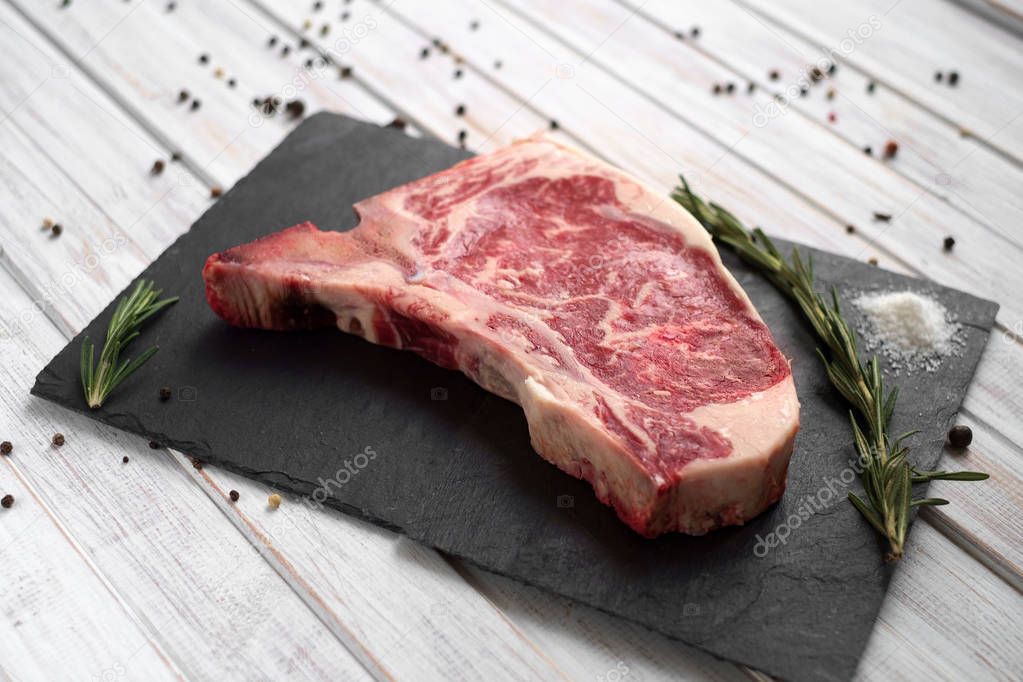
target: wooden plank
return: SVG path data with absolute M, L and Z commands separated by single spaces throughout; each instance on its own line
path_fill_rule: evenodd
M 1013 680 L 1023 675 L 1023 631 L 1013 626 L 1023 609 L 1023 595 L 999 579 L 932 527 L 917 522 L 909 539 L 906 555 L 892 579 L 888 595 L 857 673 L 857 680 L 892 681 L 930 679 L 970 679 Z
M 357 649 L 366 644 L 364 655 L 381 675 L 407 676 L 422 672 L 459 678 L 494 675 L 507 667 L 520 679 L 557 677 L 557 671 L 507 621 L 431 551 L 418 549 L 395 556 L 395 536 L 333 513 L 311 515 L 303 504 L 288 505 L 272 514 L 265 510 L 266 489 L 253 482 L 209 469 L 198 475 L 180 458 L 171 464 L 189 476 L 198 476 L 202 494 L 254 543 L 286 581 L 298 591 L 335 636 Z M 180 207 L 171 206 L 162 183 L 171 182 L 171 196 L 178 197 L 180 178 L 153 177 L 129 169 L 147 167 L 153 155 L 165 157 L 167 152 L 128 119 L 119 122 L 130 127 L 116 130 L 122 144 L 102 145 L 102 158 L 75 153 L 75 141 L 58 138 L 47 150 L 58 158 L 60 166 L 29 162 L 35 151 L 18 126 L 23 125 L 39 138 L 64 124 L 78 136 L 103 135 L 105 107 L 94 108 L 105 97 L 81 82 L 89 96 L 63 99 L 65 88 L 38 90 L 11 119 L 7 148 L 12 149 L 12 179 L 0 186 L 11 191 L 11 201 L 4 201 L 3 243 L 17 245 L 6 264 L 19 272 L 26 283 L 55 281 L 63 269 L 79 269 L 71 259 L 92 249 L 91 241 L 99 238 L 85 226 L 102 225 L 107 237 L 122 244 L 99 261 L 73 287 L 74 295 L 47 297 L 51 314 L 60 315 L 70 330 L 77 330 L 114 296 L 143 264 L 158 254 L 174 234 L 131 229 L 140 219 L 126 208 L 116 219 L 100 214 L 92 199 L 77 194 L 79 184 L 95 188 L 103 205 L 112 198 L 102 186 L 110 184 L 148 220 L 182 231 L 208 202 L 196 189 L 197 177 L 184 183 Z M 61 210 L 60 218 L 69 226 L 57 241 L 36 229 L 42 199 L 28 201 L 38 184 L 45 186 L 51 200 L 45 211 Z M 225 502 L 228 488 L 240 490 L 244 501 L 236 507 Z M 31 181 L 20 179 L 13 166 L 25 168 Z M 19 74 L 32 73 L 31 64 L 18 65 Z M 438 618 L 438 603 L 446 604 Z
M 896 91 L 869 86 L 873 78 L 853 64 L 843 60 L 837 71 L 802 97 L 797 95 L 801 81 L 814 64 L 831 62 L 831 56 L 783 26 L 770 25 L 735 3 L 701 3 L 696 0 L 638 2 L 634 0 L 619 0 L 637 14 L 627 25 L 637 36 L 655 25 L 667 34 L 669 43 L 659 42 L 662 48 L 641 51 L 645 66 L 689 73 L 684 64 L 677 63 L 679 51 L 693 50 L 726 67 L 741 90 L 750 81 L 763 91 L 788 97 L 787 116 L 802 118 L 801 125 L 809 136 L 828 130 L 861 152 L 868 145 L 874 158 L 978 221 L 996 226 L 1003 234 L 1015 239 L 1014 227 L 1023 217 L 1023 198 L 1018 190 L 1023 174 L 1018 165 L 972 137 L 960 135 L 959 128 Z M 621 9 L 608 2 L 590 4 L 587 23 L 572 26 L 573 32 L 592 43 L 606 35 L 607 27 L 619 19 Z M 883 162 L 880 157 L 887 140 L 898 140 L 899 150 L 897 157 Z M 745 97 L 722 97 L 722 103 L 746 110 Z M 698 39 L 687 34 L 693 25 L 701 28 Z M 655 95 L 661 91 L 654 83 L 643 83 Z M 683 41 L 674 37 L 674 32 L 685 29 Z M 628 42 L 628 36 L 616 34 L 618 40 Z M 778 81 L 769 78 L 772 71 L 778 72 Z
M 6 679 L 45 679 L 50 671 L 54 641 L 60 641 L 61 666 L 93 679 L 127 675 L 157 680 L 174 679 L 181 675 L 164 650 L 96 570 L 92 562 L 71 539 L 35 489 L 24 478 L 17 463 L 24 456 L 31 457 L 36 443 L 14 440 L 15 451 L 9 456 L 0 456 L 0 496 L 14 495 L 12 507 L 0 510 L 0 557 L 3 561 L 4 587 L 0 595 L 0 675 Z M 10 368 L 22 360 L 15 338 L 5 335 L 0 340 L 0 406 L 9 404 L 12 385 Z M 19 287 L 0 269 L 0 290 L 15 292 Z M 17 438 L 5 427 L 2 439 Z M 107 635 L 116 631 L 117 637 Z
M 972 131 L 981 142 L 1019 162 L 1023 159 L 1023 95 L 1018 85 L 1023 66 L 1023 54 L 1018 37 L 953 2 L 866 0 L 856 3 L 826 4 L 805 0 L 792 0 L 782 3 L 759 0 L 739 0 L 741 4 L 767 22 L 786 26 L 821 47 L 836 46 L 854 29 L 875 15 L 882 27 L 860 43 L 844 59 L 855 64 L 884 87 L 892 88 L 919 102 L 937 115 Z M 955 88 L 935 81 L 934 73 L 958 70 L 960 80 Z

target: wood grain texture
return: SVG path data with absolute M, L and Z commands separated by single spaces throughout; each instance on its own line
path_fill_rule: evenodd
M 1019 165 L 971 136 L 963 136 L 958 127 L 894 89 L 877 86 L 869 74 L 845 59 L 846 47 L 855 50 L 855 43 L 835 45 L 836 52 L 826 51 L 783 26 L 771 25 L 736 3 L 700 3 L 695 0 L 638 2 L 634 0 L 620 0 L 638 15 L 627 25 L 637 37 L 655 26 L 677 44 L 673 48 L 653 49 L 642 53 L 661 70 L 673 67 L 686 70 L 677 60 L 679 51 L 692 50 L 729 69 L 739 90 L 738 97 L 722 97 L 721 101 L 746 111 L 744 92 L 749 82 L 772 95 L 781 94 L 788 102 L 784 115 L 804 119 L 797 122 L 806 135 L 833 134 L 861 153 L 869 146 L 872 158 L 980 222 L 1011 236 L 1023 215 L 1023 198 L 1017 188 L 1023 180 Z M 581 37 L 601 29 L 620 15 L 613 3 L 599 3 L 590 9 L 588 23 L 570 26 Z M 810 88 L 805 96 L 798 94 L 801 83 L 810 83 L 809 72 L 818 62 L 826 74 L 828 63 L 836 63 L 836 72 Z M 898 156 L 887 161 L 881 159 L 886 141 L 895 139 L 899 145 Z M 701 28 L 699 37 L 674 38 L 674 32 L 697 24 Z M 770 77 L 776 70 L 777 81 Z M 628 42 L 622 34 L 616 38 Z M 797 149 L 799 141 L 790 141 Z
M 32 243 L 27 247 L 4 237 L 5 263 L 25 283 L 50 281 L 118 233 L 129 233 L 131 245 L 75 284 L 75 291 L 87 291 L 93 302 L 78 309 L 77 295 L 42 302 L 67 331 L 75 328 L 72 320 L 87 320 L 100 306 L 201 211 L 209 183 L 230 184 L 290 129 L 282 116 L 254 128 L 249 123 L 252 95 L 280 92 L 313 53 L 296 49 L 287 59 L 263 47 L 268 33 L 278 33 L 284 41 L 283 28 L 257 8 L 244 3 L 209 3 L 201 8 L 188 4 L 168 18 L 159 4 L 141 3 L 137 8 L 110 3 L 76 13 L 60 12 L 49 6 L 19 3 L 74 58 L 87 53 L 83 62 L 89 74 L 98 79 L 105 92 L 86 90 L 102 107 L 106 122 L 85 128 L 101 142 L 89 145 L 86 136 L 62 130 L 61 115 L 75 97 L 42 99 L 56 109 L 39 108 L 25 118 L 16 118 L 27 95 L 31 103 L 48 89 L 29 94 L 36 85 L 21 69 L 9 78 L 5 68 L 2 87 L 12 87 L 9 101 L 18 102 L 11 139 L 25 150 L 23 155 L 56 154 L 57 166 L 69 165 L 70 190 L 51 191 L 49 174 L 61 175 L 51 165 L 27 175 L 32 182 L 5 183 L 8 198 L 25 202 L 20 210 L 33 217 L 85 206 L 84 213 L 68 211 L 66 215 L 86 216 L 91 228 L 55 260 Z M 344 55 L 344 63 L 354 65 L 355 78 L 315 82 L 301 95 L 311 110 L 324 107 L 383 122 L 398 113 L 450 141 L 457 141 L 460 128 L 466 128 L 468 145 L 484 149 L 544 126 L 548 118 L 557 117 L 569 137 L 600 148 L 613 160 L 665 188 L 678 167 L 711 168 L 701 178 L 717 197 L 742 205 L 742 216 L 762 216 L 793 231 L 794 238 L 864 256 L 869 242 L 839 236 L 842 226 L 827 207 L 808 203 L 796 192 L 740 159 L 722 155 L 722 148 L 691 130 L 669 146 L 657 140 L 638 140 L 626 124 L 607 126 L 618 119 L 597 101 L 578 98 L 565 114 L 543 92 L 557 80 L 527 92 L 506 76 L 523 51 L 504 32 L 476 34 L 488 41 L 491 52 L 463 52 L 462 38 L 450 38 L 453 49 L 475 63 L 464 65 L 462 78 L 455 78 L 456 58 L 433 49 L 427 61 L 418 57 L 432 35 L 469 34 L 469 15 L 455 13 L 442 30 L 417 32 L 400 21 L 379 25 Z M 329 628 L 348 627 L 352 616 L 360 635 L 383 647 L 394 641 L 395 657 L 408 645 L 397 630 L 402 623 L 415 623 L 409 637 L 419 637 L 424 644 L 412 644 L 411 666 L 434 663 L 448 654 L 429 655 L 430 638 L 440 640 L 440 653 L 462 645 L 458 638 L 481 622 L 490 622 L 487 607 L 457 584 L 432 552 L 424 559 L 421 548 L 399 548 L 365 539 L 379 530 L 357 527 L 349 518 L 315 513 L 311 522 L 296 515 L 294 522 L 318 535 L 303 538 L 291 528 L 274 528 L 282 521 L 257 504 L 267 492 L 251 482 L 208 469 L 202 475 L 182 469 L 223 512 L 223 492 L 233 487 L 241 491 L 243 504 L 231 519 L 291 585 L 304 585 L 306 599 Z M 521 586 L 492 587 L 483 573 L 479 584 L 523 633 L 570 677 L 606 674 L 622 660 L 646 678 L 670 678 L 678 663 L 675 643 L 629 630 L 581 607 L 560 605 L 574 613 L 559 627 L 550 627 L 552 600 L 546 595 L 527 596 Z M 992 362 L 986 358 L 968 402 L 1007 433 L 1017 433 L 1015 377 L 1022 371 L 1018 348 L 1007 342 Z M 871 680 L 899 673 L 920 645 L 910 642 L 902 653 L 892 653 L 902 635 L 941 615 L 928 606 L 915 606 L 927 593 L 894 592 L 889 604 L 897 615 L 916 614 L 886 630 L 884 615 L 862 675 Z M 953 631 L 990 633 L 972 621 L 981 617 L 1003 623 L 1018 607 L 983 568 L 965 560 L 960 567 L 980 575 L 981 604 L 1005 602 L 1002 611 L 962 611 L 962 619 L 947 622 Z M 936 675 L 951 670 L 971 671 L 978 662 L 971 651 L 987 657 L 982 641 L 949 641 L 925 629 Z M 144 174 L 156 155 L 181 147 L 189 170 L 180 180 L 190 192 L 174 190 L 140 221 L 137 217 L 168 188 Z M 396 571 L 411 571 L 422 584 L 421 594 L 411 593 L 411 609 L 403 609 L 407 593 L 399 590 L 386 606 L 376 605 L 372 572 L 382 562 L 393 563 Z M 970 507 L 985 532 L 993 530 L 988 505 L 1011 509 L 1019 499 L 1000 486 L 996 495 L 954 499 L 954 510 Z M 1018 566 L 1019 528 L 999 523 L 994 543 L 985 556 L 1000 556 L 1009 567 Z M 95 151 L 118 146 L 120 121 L 142 121 L 128 129 L 148 140 L 131 159 Z M 273 3 L 266 5 L 299 33 L 302 20 L 311 15 L 304 4 Z M 706 664 L 688 662 L 692 676 L 731 680 L 734 669 L 714 661 Z M 994 463 L 1014 486 L 1019 477 L 1018 461 L 1005 456 L 1012 441 L 1001 440 Z M 192 114 L 174 104 L 178 88 L 187 86 L 203 98 L 203 108 Z M 899 244 L 881 252 L 889 266 L 921 265 Z M 307 35 L 324 48 L 335 46 L 341 23 L 333 21 L 330 35 L 319 36 L 319 22 Z M 942 556 L 939 545 L 956 558 L 962 552 L 938 536 L 938 540 L 920 539 L 935 556 Z M 238 73 L 239 85 L 234 92 L 211 72 L 220 63 L 228 74 Z M 897 575 L 951 585 L 942 574 L 920 574 L 912 566 Z M 327 556 L 318 553 L 338 535 L 352 543 Z M 374 6 L 356 2 L 350 10 L 354 21 L 364 21 Z M 359 581 L 351 582 L 337 573 L 337 566 L 355 562 Z M 966 656 L 950 656 L 949 668 L 941 665 L 944 646 L 967 649 Z M 126 163 L 137 163 L 141 181 L 124 182 Z M 215 59 L 203 70 L 196 64 L 197 54 L 207 49 Z M 989 443 L 985 425 L 976 422 L 979 448 Z M 338 17 L 342 3 L 328 3 L 323 16 Z M 53 133 L 57 153 L 35 141 Z M 454 115 L 454 106 L 467 102 L 470 112 L 462 119 Z M 1008 671 L 1016 661 L 994 656 L 992 660 Z M 675 128 L 680 124 L 670 116 L 652 119 Z M 437 3 L 436 11 L 443 17 L 452 3 Z M 940 604 L 950 603 L 942 592 L 929 596 Z M 950 466 L 982 466 L 952 458 Z M 366 545 L 373 561 L 359 562 Z M 163 206 L 181 202 L 176 211 L 162 212 Z M 690 142 L 696 151 L 675 152 Z M 430 601 L 436 588 L 445 598 Z M 22 173 L 5 167 L 4 177 Z M 390 573 L 377 584 L 392 584 Z M 503 588 L 508 596 L 504 603 L 497 596 Z M 477 7 L 473 16 L 484 16 L 485 8 Z M 714 124 L 700 114 L 701 126 Z M 510 651 L 521 652 L 520 645 L 510 644 Z M 623 94 L 617 89 L 608 89 L 616 98 Z M 686 159 L 686 165 L 676 163 L 676 155 Z M 491 58 L 504 62 L 497 70 Z M 123 27 L 133 40 L 120 36 Z M 49 66 L 49 55 L 38 68 Z M 547 68 L 556 76 L 556 63 Z M 84 120 L 104 119 L 90 114 Z M 636 108 L 636 116 L 649 110 Z M 483 641 L 492 635 L 484 629 Z
M 883 26 L 847 56 L 847 61 L 854 63 L 881 84 L 898 90 L 954 124 L 965 127 L 983 143 L 1019 162 L 1023 159 L 1023 92 L 1019 87 L 1019 75 L 1023 70 L 1023 56 L 1017 36 L 953 2 L 865 0 L 857 3 L 826 4 L 805 0 L 766 2 L 762 0 L 739 0 L 742 4 L 769 22 L 785 25 L 820 46 L 836 45 L 872 15 L 880 19 Z M 959 83 L 953 88 L 934 81 L 935 71 L 959 71 Z

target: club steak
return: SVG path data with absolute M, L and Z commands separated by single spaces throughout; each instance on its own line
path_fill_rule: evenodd
M 782 495 L 798 421 L 798 405 L 789 365 L 746 295 L 724 266 L 706 232 L 685 210 L 618 169 L 543 137 L 533 137 L 357 203 L 360 226 L 349 232 L 322 231 L 308 222 L 209 257 L 203 272 L 209 306 L 231 325 L 284 330 L 334 325 L 374 343 L 412 351 L 445 368 L 460 370 L 488 391 L 518 403 L 524 410 L 536 452 L 569 474 L 590 481 L 600 501 L 613 506 L 623 522 L 649 538 L 671 530 L 695 534 L 753 518 Z

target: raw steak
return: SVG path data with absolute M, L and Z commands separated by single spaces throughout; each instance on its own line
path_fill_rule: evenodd
M 332 325 L 377 344 L 411 350 L 444 367 L 460 370 L 486 389 L 523 406 L 536 452 L 569 474 L 589 480 L 600 500 L 613 506 L 623 521 L 647 537 L 670 531 L 699 534 L 723 525 L 744 523 L 781 497 L 798 422 L 798 405 L 789 366 L 744 292 L 722 265 L 713 244 L 701 226 L 678 205 L 607 164 L 540 136 L 466 161 L 447 170 L 357 203 L 361 224 L 351 232 L 324 232 L 308 222 L 210 257 L 203 271 L 209 305 L 227 322 L 240 326 L 284 330 Z

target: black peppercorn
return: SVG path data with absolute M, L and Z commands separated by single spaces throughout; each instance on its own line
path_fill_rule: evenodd
M 0 504 L 3 508 L 7 509 L 12 507 L 14 503 L 14 499 L 13 495 L 8 494 L 0 498 Z
M 65 439 L 64 435 L 60 433 L 53 434 L 52 441 L 53 445 L 59 447 L 65 445 Z
M 0 445 L 0 454 L 5 455 L 10 455 L 13 450 L 13 444 L 9 441 L 3 441 Z
M 958 84 L 959 74 L 955 71 L 950 71 L 948 77 L 948 81 L 949 85 L 954 86 Z
M 159 449 L 160 447 L 159 443 L 156 443 L 158 442 L 150 440 L 148 446 L 152 449 Z
M 161 387 L 159 390 L 159 399 L 162 401 L 168 401 L 172 396 L 172 391 L 170 387 Z
M 199 62 L 202 64 L 207 64 L 209 61 L 209 56 L 205 53 L 204 53 L 199 56 Z
M 235 490 L 231 490 L 229 493 L 229 497 L 232 502 L 237 502 L 240 497 L 240 494 Z
M 150 171 L 152 175 L 158 175 L 163 172 L 165 165 L 164 161 L 157 159 L 154 163 Z
M 462 116 L 465 114 L 466 108 L 463 104 L 459 104 L 456 108 L 455 112 L 457 116 Z
M 946 236 L 943 241 L 943 247 L 946 252 L 950 251 L 954 248 L 955 244 L 955 239 L 951 236 Z
M 972 441 L 972 431 L 968 426 L 960 425 L 955 425 L 948 431 L 948 440 L 951 446 L 958 449 L 962 449 L 968 447 Z
M 127 464 L 129 461 L 129 457 L 126 455 L 122 457 L 122 463 Z

